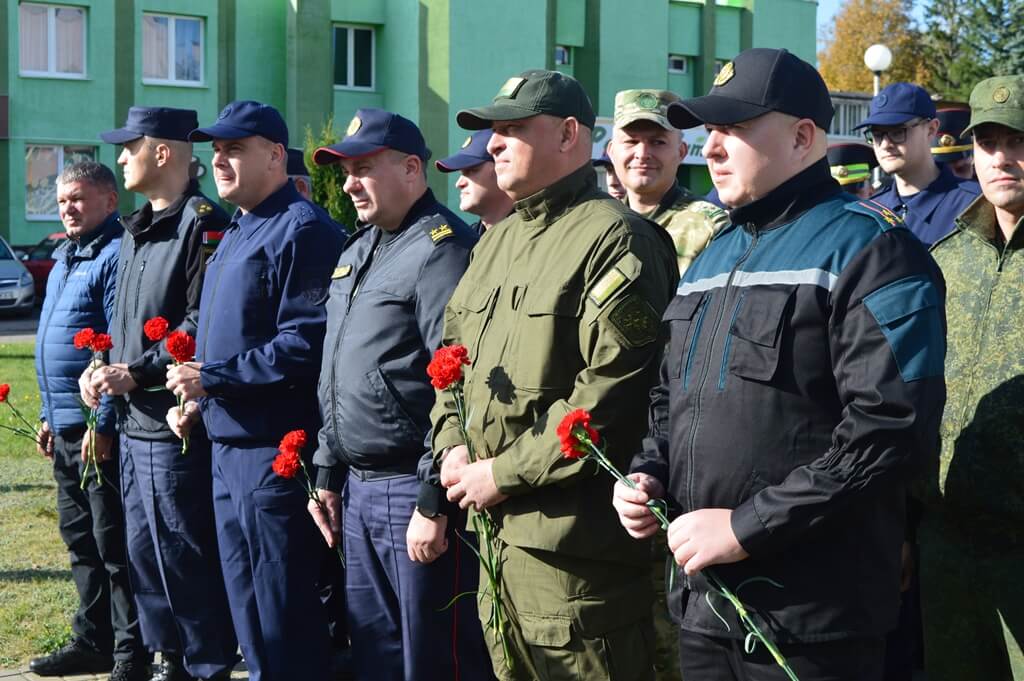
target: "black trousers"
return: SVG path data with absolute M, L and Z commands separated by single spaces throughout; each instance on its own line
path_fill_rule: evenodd
M 112 653 L 115 659 L 128 659 L 146 655 L 143 648 L 127 567 L 124 518 L 120 499 L 118 462 L 115 449 L 112 459 L 100 465 L 104 483 L 99 483 L 91 466 L 86 487 L 81 489 L 84 465 L 81 459 L 83 429 L 56 435 L 54 443 L 54 475 L 58 488 L 57 497 L 60 534 L 69 552 L 71 572 L 79 595 L 79 606 L 72 622 L 72 631 L 79 642 L 100 653 Z
M 759 644 L 752 654 L 743 651 L 743 641 L 707 636 L 680 629 L 679 648 L 682 677 L 688 681 L 788 681 L 788 676 L 776 663 L 768 651 Z M 800 681 L 881 681 L 883 674 L 884 638 L 851 639 L 821 643 L 799 644 L 780 646 L 780 650 Z

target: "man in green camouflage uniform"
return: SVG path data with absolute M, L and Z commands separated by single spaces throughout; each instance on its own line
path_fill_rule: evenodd
M 495 521 L 505 603 L 509 611 L 513 669 L 507 669 L 493 631 L 486 629 L 496 673 L 503 679 L 551 681 L 585 679 L 643 681 L 654 679 L 652 601 L 648 543 L 633 543 L 618 524 L 609 500 L 614 480 L 592 463 L 562 457 L 555 428 L 571 409 L 588 409 L 614 463 L 623 469 L 645 435 L 648 391 L 656 380 L 663 340 L 660 319 L 676 288 L 678 273 L 667 233 L 600 191 L 589 157 L 595 114 L 580 83 L 555 71 L 531 70 L 508 80 L 490 106 L 458 112 L 457 122 L 466 129 L 493 128 L 488 150 L 494 158 L 499 187 L 515 200 L 513 214 L 482 238 L 446 310 L 443 343 L 467 345 L 472 364 L 466 368 L 465 390 L 470 436 L 480 461 L 470 463 L 450 393 L 439 390 L 432 417 L 434 424 L 433 448 L 449 498 L 465 508 L 488 509 Z M 479 610 L 485 619 L 490 608 L 483 604 Z
M 930 477 L 919 534 L 926 670 L 929 681 L 1024 681 L 1024 436 L 1024 237 L 1024 75 L 990 78 L 976 85 L 970 99 L 977 176 L 983 192 L 955 221 L 955 229 L 933 246 L 932 253 L 947 281 L 948 350 L 945 367 L 948 395 L 941 430 L 942 444 L 940 464 Z
M 728 214 L 717 206 L 701 199 L 679 185 L 676 178 L 677 169 L 688 151 L 679 131 L 668 122 L 667 106 L 680 98 L 669 90 L 633 89 L 618 92 L 615 101 L 613 134 L 607 152 L 627 193 L 626 203 L 634 210 L 665 228 L 673 240 L 681 275 L 716 234 L 729 224 Z

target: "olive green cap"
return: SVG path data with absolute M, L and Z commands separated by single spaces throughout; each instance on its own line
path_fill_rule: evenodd
M 1024 75 L 1012 75 L 1010 76 L 999 76 L 986 79 L 977 84 L 971 93 L 969 103 L 971 110 L 970 123 L 963 133 L 965 135 L 979 125 L 987 123 L 995 123 L 1020 131 L 1024 131 Z
M 669 121 L 667 115 L 668 106 L 674 102 L 680 101 L 680 97 L 670 91 L 650 89 L 630 89 L 618 92 L 615 97 L 614 110 L 614 127 L 620 129 L 640 120 L 650 121 L 670 131 L 677 130 Z
M 492 105 L 458 111 L 456 119 L 459 126 L 468 130 L 479 130 L 491 127 L 492 122 L 527 118 L 540 114 L 546 114 L 563 118 L 573 117 L 587 127 L 593 129 L 596 117 L 589 98 L 580 83 L 573 78 L 556 71 L 540 70 L 528 70 L 515 77 L 508 79 L 495 96 Z

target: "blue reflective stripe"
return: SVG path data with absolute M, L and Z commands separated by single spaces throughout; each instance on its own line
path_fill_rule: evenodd
M 690 345 L 687 356 L 683 379 L 683 390 L 688 389 L 688 383 L 691 371 L 705 313 L 709 306 L 713 295 L 708 294 L 701 303 L 701 308 L 695 323 Z
M 728 361 L 730 353 L 733 335 L 731 331 L 735 323 L 746 294 L 746 290 L 742 290 L 738 298 L 732 315 L 729 324 L 728 330 L 730 331 L 726 336 L 723 352 L 723 357 L 721 365 L 718 386 L 719 391 L 724 390 L 727 373 Z
M 944 375 L 945 339 L 942 322 L 941 297 L 933 282 L 925 275 L 915 275 L 901 279 L 881 287 L 864 298 L 865 305 L 877 322 L 893 353 L 903 380 L 908 382 L 924 378 Z

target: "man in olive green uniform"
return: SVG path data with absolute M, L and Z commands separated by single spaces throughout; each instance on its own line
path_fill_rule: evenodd
M 717 206 L 701 199 L 679 185 L 676 178 L 678 167 L 688 151 L 680 133 L 667 119 L 667 106 L 680 98 L 670 91 L 646 89 L 632 89 L 618 92 L 615 99 L 613 136 L 607 150 L 616 172 L 627 192 L 626 203 L 637 212 L 665 228 L 674 242 L 681 275 L 716 234 L 729 224 L 728 214 Z
M 945 367 L 948 396 L 941 426 L 942 449 L 938 470 L 931 478 L 919 533 L 926 670 L 929 681 L 980 679 L 987 681 L 1024 680 L 1024 485 L 1024 235 L 1024 75 L 990 78 L 976 85 L 970 98 L 975 166 L 982 193 L 955 221 L 955 230 L 934 245 L 932 253 L 947 281 L 948 348 Z
M 463 506 L 489 510 L 495 522 L 513 663 L 509 671 L 493 631 L 487 630 L 496 674 L 502 679 L 606 679 L 624 681 L 653 679 L 652 594 L 648 543 L 633 544 L 619 526 L 609 500 L 613 479 L 593 464 L 562 458 L 555 428 L 571 409 L 588 409 L 615 465 L 624 467 L 645 433 L 648 390 L 656 379 L 663 342 L 659 321 L 677 285 L 677 268 L 668 234 L 599 190 L 589 156 L 595 113 L 579 82 L 554 71 L 531 70 L 508 80 L 489 106 L 459 112 L 457 122 L 465 129 L 494 129 L 488 150 L 494 158 L 499 187 L 515 200 L 514 213 L 474 249 L 472 261 L 446 309 L 444 343 L 467 345 L 471 361 L 465 382 L 470 437 L 480 460 L 470 464 L 450 394 L 439 390 L 433 413 L 434 447 L 449 498 Z

